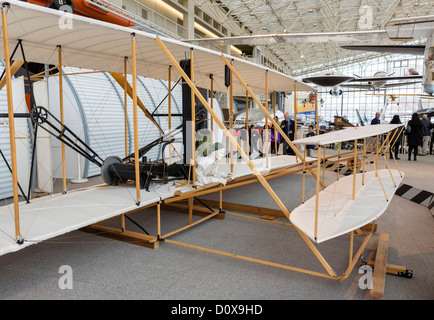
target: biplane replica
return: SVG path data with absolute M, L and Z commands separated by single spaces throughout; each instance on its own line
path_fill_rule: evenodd
M 2 35 L 2 54 L 5 61 L 5 72 L 2 84 L 6 84 L 11 155 L 10 165 L 13 183 L 13 204 L 0 207 L 0 256 L 66 233 L 83 228 L 102 231 L 124 241 L 135 240 L 151 248 L 158 248 L 161 242 L 169 243 L 290 270 L 342 281 L 351 273 L 376 228 L 375 220 L 384 213 L 403 177 L 401 170 L 391 169 L 387 160 L 388 150 L 403 129 L 403 125 L 383 125 L 348 128 L 291 142 L 269 112 L 268 99 L 263 104 L 258 96 L 276 92 L 294 92 L 294 100 L 298 91 L 317 92 L 314 88 L 276 71 L 229 55 L 129 28 L 19 1 L 1 1 Z M 14 124 L 15 117 L 11 81 L 14 72 L 28 62 L 44 64 L 58 68 L 60 119 L 56 118 L 50 111 L 34 101 L 28 115 L 35 129 L 42 126 L 62 142 L 62 157 L 67 146 L 99 166 L 105 184 L 69 191 L 66 187 L 65 169 L 63 167 L 63 192 L 19 202 Z M 172 236 L 213 218 L 224 219 L 226 208 L 222 198 L 222 191 L 259 182 L 279 207 L 278 214 L 289 220 L 288 226 L 293 227 L 325 269 L 323 273 L 214 250 L 172 240 Z M 109 72 L 133 101 L 134 152 L 124 157 L 117 155 L 102 159 L 70 130 L 63 116 L 63 99 L 62 84 L 64 55 L 68 57 L 68 66 L 92 70 Z M 233 124 L 226 127 L 204 95 L 204 88 L 212 96 L 215 91 L 241 95 L 252 98 L 295 154 L 270 156 L 267 147 L 262 158 L 250 159 L 247 144 L 242 145 L 239 139 L 232 134 Z M 183 123 L 181 127 L 171 129 L 169 108 L 169 132 L 163 132 L 137 95 L 137 75 L 168 81 L 170 94 L 172 79 L 182 78 L 183 84 L 188 90 L 182 97 L 188 102 L 183 105 Z M 268 180 L 296 173 L 313 176 L 316 181 L 316 195 L 305 200 L 304 184 L 302 203 L 291 213 L 270 185 Z M 201 113 L 196 102 L 200 103 L 217 128 L 228 142 L 224 156 L 219 158 L 213 145 L 199 155 L 196 136 L 197 120 Z M 351 243 L 349 265 L 344 275 L 338 275 L 320 253 L 316 245 L 334 238 L 348 235 Z M 152 207 L 156 208 L 157 227 L 153 235 L 130 231 L 125 228 L 125 219 L 129 213 Z M 186 226 L 161 235 L 161 208 L 172 205 L 182 206 L 189 211 Z M 150 148 L 168 148 L 170 155 L 182 153 L 172 146 L 174 134 L 182 129 L 184 137 L 184 149 L 179 163 L 164 159 L 150 163 L 143 159 Z M 152 121 L 161 134 L 159 139 L 143 147 L 138 146 L 138 114 L 140 110 Z M 374 272 L 379 273 L 380 285 L 373 289 L 381 296 L 386 272 L 411 275 L 405 267 L 390 269 L 384 256 L 384 238 L 380 244 L 383 250 L 377 253 Z M 353 175 L 340 176 L 337 170 L 337 181 L 326 187 L 324 179 L 325 170 L 332 163 L 353 165 Z M 200 156 L 210 157 L 215 170 L 208 171 L 228 174 L 215 180 L 199 180 L 204 174 Z M 354 140 L 355 149 L 325 157 L 325 145 Z M 197 197 L 219 192 L 219 201 L 213 208 L 196 205 Z M 318 158 L 308 158 L 301 150 L 306 143 L 318 146 Z M 366 237 L 357 253 L 353 255 L 353 241 L 355 236 Z M 117 228 L 105 226 L 103 222 L 121 216 L 121 225 Z M 366 148 L 364 141 L 369 137 L 378 137 L 375 147 Z M 59 22 L 69 18 L 73 28 L 59 28 Z M 165 192 L 155 192 L 152 184 L 164 184 Z M 193 212 L 205 215 L 197 221 L 192 220 Z M 386 169 L 379 169 L 379 160 L 383 156 Z M 10 47 L 18 47 L 22 50 L 15 50 L 11 59 Z M 132 84 L 127 81 L 127 73 L 132 74 Z M 127 59 L 131 64 L 131 69 L 127 71 Z M 243 206 L 238 206 L 237 211 L 243 211 Z M 241 158 L 235 161 L 234 153 Z M 366 170 L 372 164 L 373 170 Z

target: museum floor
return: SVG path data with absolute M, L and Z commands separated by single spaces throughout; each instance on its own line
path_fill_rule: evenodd
M 0 299 L 117 299 L 172 300 L 283 300 L 301 299 L 316 300 L 322 299 L 341 300 L 374 300 L 367 290 L 359 288 L 358 264 L 348 278 L 342 282 L 232 258 L 163 242 L 155 250 L 78 231 L 74 231 L 45 242 L 0 257 Z M 395 194 L 386 212 L 377 220 L 378 230 L 373 237 L 378 237 L 380 233 L 389 233 L 388 263 L 405 266 L 414 272 L 412 279 L 387 274 L 383 300 L 434 300 L 434 210 Z M 311 270 L 324 272 L 323 268 L 296 231 L 291 227 L 242 218 L 227 214 L 223 220 L 211 219 L 172 237 L 175 241 Z M 400 168 L 405 174 L 403 183 L 418 189 L 434 193 L 434 155 L 419 156 L 417 161 L 407 161 L 406 155 L 401 155 Z M 278 209 L 276 205 L 259 183 L 223 192 L 223 198 L 225 202 Z M 342 274 L 348 265 L 349 236 L 342 236 L 317 245 L 318 249 L 330 264 L 337 274 Z M 270 184 L 290 211 L 301 202 L 301 173 L 270 180 Z M 187 216 L 173 211 L 162 211 L 162 233 L 178 228 L 186 223 Z M 155 207 L 131 214 L 134 220 L 154 234 L 156 220 Z M 59 286 L 59 268 L 65 265 L 70 266 L 73 273 L 73 288 L 62 290 Z M 306 187 L 310 196 L 314 194 L 315 182 L 308 176 Z M 332 170 L 326 174 L 326 184 L 332 182 L 336 174 Z M 355 251 L 362 239 L 355 238 Z M 273 221 L 289 222 L 281 217 Z M 217 195 L 203 198 L 218 199 Z

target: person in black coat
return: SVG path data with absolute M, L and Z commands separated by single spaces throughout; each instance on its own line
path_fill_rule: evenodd
M 280 126 L 283 131 L 292 142 L 294 139 L 295 124 L 294 121 L 289 118 L 289 114 L 285 112 L 284 116 L 284 120 L 282 121 Z M 283 154 L 294 155 L 295 155 L 295 153 L 285 140 L 283 140 L 284 145 L 283 150 Z
M 381 115 L 380 112 L 376 112 L 375 118 L 373 120 L 372 118 L 371 125 L 376 125 L 381 123 L 380 118 Z
M 393 138 L 393 140 L 390 146 L 389 153 L 390 159 L 393 159 L 392 154 L 393 151 L 394 153 L 396 161 L 397 160 L 401 159 L 398 157 L 399 147 L 401 143 L 401 136 L 395 136 L 400 133 L 401 128 L 397 128 L 395 133 L 394 131 L 391 135 Z M 400 119 L 399 115 L 394 115 L 390 123 L 391 124 L 400 124 L 402 123 Z
M 406 131 L 407 135 L 408 145 L 408 159 L 410 162 L 411 158 L 411 153 L 413 150 L 414 154 L 414 161 L 417 161 L 418 147 L 422 145 L 422 123 L 417 113 L 413 113 L 411 120 L 408 123 Z

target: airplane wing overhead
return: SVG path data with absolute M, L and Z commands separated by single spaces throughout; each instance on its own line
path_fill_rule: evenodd
M 419 55 L 424 55 L 425 45 L 365 45 L 361 46 L 357 45 L 348 45 L 340 47 L 348 50 L 369 51 L 376 52 L 395 53 L 410 54 Z
M 201 44 L 228 45 L 253 45 L 260 46 L 271 45 L 281 43 L 316 43 L 336 41 L 342 42 L 361 41 L 372 41 L 384 39 L 389 39 L 385 30 L 371 30 L 369 31 L 339 32 L 317 33 L 293 33 L 273 34 L 261 35 L 241 36 L 197 39 L 183 40 L 187 43 Z
M 169 60 L 155 40 L 158 36 L 150 33 L 97 20 L 48 8 L 17 0 L 10 0 L 7 15 L 9 42 L 11 53 L 20 38 L 23 45 L 27 61 L 54 65 L 58 64 L 57 46 L 61 46 L 62 50 L 63 63 L 67 66 L 118 73 L 123 73 L 124 56 L 131 60 L 132 54 L 132 34 L 136 35 L 137 73 L 140 76 L 164 80 L 168 80 L 168 68 L 171 64 Z M 210 88 L 210 74 L 214 75 L 214 91 L 226 92 L 224 63 L 221 59 L 222 53 L 169 38 L 159 37 L 164 44 L 177 61 L 185 60 L 186 54 L 194 49 L 195 83 L 199 88 Z M 269 91 L 284 92 L 293 91 L 296 79 L 272 69 L 229 55 L 223 54 L 228 60 L 233 62 L 237 71 L 255 93 L 264 93 L 265 72 L 268 71 Z M 296 90 L 305 91 L 316 91 L 313 87 L 308 84 L 298 81 Z M 233 88 L 235 94 L 245 94 L 245 88 L 236 81 Z M 173 79 L 180 79 L 180 75 L 173 67 L 172 74 Z M 17 50 L 13 59 L 23 60 L 21 52 Z M 0 43 L 0 59 L 4 59 L 3 43 Z M 7 1 L 0 0 L 1 5 Z
M 339 86 L 344 88 L 350 88 L 367 89 L 371 89 L 374 87 L 370 84 L 353 84 L 348 83 L 344 84 L 340 84 Z
M 386 88 L 401 86 L 405 85 L 409 85 L 421 83 L 421 81 L 415 81 L 413 82 L 406 82 L 390 83 L 386 83 L 386 84 L 382 86 Z
M 405 40 L 418 38 L 425 37 L 431 35 L 434 28 L 434 14 L 429 16 L 424 16 L 396 19 L 391 20 L 385 25 L 385 29 L 390 39 L 401 40 Z
M 349 81 L 350 82 L 361 82 L 378 81 L 382 81 L 401 80 L 408 80 L 421 79 L 424 77 L 421 75 L 408 75 L 406 76 L 394 76 L 378 77 L 372 76 L 374 77 L 365 77 L 355 78 Z

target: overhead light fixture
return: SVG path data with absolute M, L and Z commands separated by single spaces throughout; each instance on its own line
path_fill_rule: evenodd
M 161 0 L 156 0 L 157 4 L 166 9 L 176 16 L 180 19 L 183 20 L 184 14 L 174 8 Z M 218 38 L 219 36 L 210 31 L 196 22 L 194 22 L 194 28 L 200 31 L 205 34 L 209 37 L 214 38 Z M 237 48 L 233 46 L 231 46 L 231 50 L 239 54 L 242 54 L 242 51 Z

